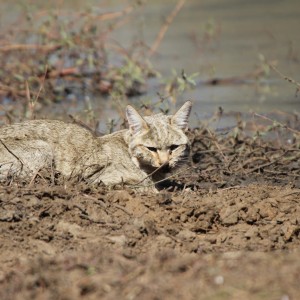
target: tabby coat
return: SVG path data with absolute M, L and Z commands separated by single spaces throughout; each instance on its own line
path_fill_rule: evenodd
M 186 159 L 189 149 L 189 142 L 185 133 L 192 105 L 188 100 L 172 117 L 160 113 L 155 115 L 142 117 L 133 107 L 127 105 L 126 114 L 130 129 L 120 131 L 101 137 L 97 137 L 89 130 L 75 123 L 67 123 L 55 120 L 34 120 L 0 127 L 0 181 L 9 178 L 32 178 L 42 169 L 51 169 L 57 171 L 67 178 L 80 177 L 91 183 L 103 183 L 107 185 L 125 184 L 152 188 L 156 182 L 163 179 L 167 171 L 171 170 L 178 166 Z

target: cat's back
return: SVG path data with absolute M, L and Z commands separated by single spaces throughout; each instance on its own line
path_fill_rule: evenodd
M 3 139 L 28 140 L 34 140 L 38 139 L 45 140 L 56 140 L 65 137 L 65 138 L 77 136 L 78 138 L 83 137 L 91 137 L 93 136 L 92 132 L 81 126 L 74 123 L 67 123 L 62 121 L 56 120 L 29 120 L 21 123 L 17 123 L 6 125 L 0 126 L 0 138 Z

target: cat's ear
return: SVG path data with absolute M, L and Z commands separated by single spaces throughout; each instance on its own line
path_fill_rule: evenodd
M 190 101 L 188 101 L 183 104 L 183 106 L 172 116 L 171 120 L 171 124 L 176 126 L 183 130 L 186 130 L 188 125 L 188 120 L 191 110 L 192 106 L 192 102 Z
M 148 126 L 146 122 L 142 117 L 132 106 L 128 105 L 126 109 L 126 114 L 127 120 L 129 124 L 129 128 L 132 133 L 135 134 L 143 130 L 149 129 L 148 128 Z

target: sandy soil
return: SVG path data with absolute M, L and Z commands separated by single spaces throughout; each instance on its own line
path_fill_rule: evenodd
M 184 186 L 172 191 L 161 191 L 158 195 L 138 194 L 131 189 L 109 190 L 103 187 L 88 187 L 84 183 L 52 182 L 39 178 L 29 185 L 14 182 L 0 185 L 0 299 L 248 299 L 277 299 L 281 300 L 300 299 L 300 199 L 298 157 L 299 150 L 289 151 L 268 142 L 264 144 L 260 141 L 236 140 L 234 146 L 229 148 L 230 139 L 219 140 L 196 129 L 192 137 L 193 143 L 191 169 L 176 180 Z M 269 162 L 263 161 L 267 155 Z

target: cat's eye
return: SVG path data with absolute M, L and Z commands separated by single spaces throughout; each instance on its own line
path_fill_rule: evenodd
M 153 147 L 145 147 L 152 152 L 157 152 L 157 148 Z
M 179 146 L 180 145 L 176 145 L 174 144 L 172 145 L 168 148 L 172 151 L 176 150 Z

